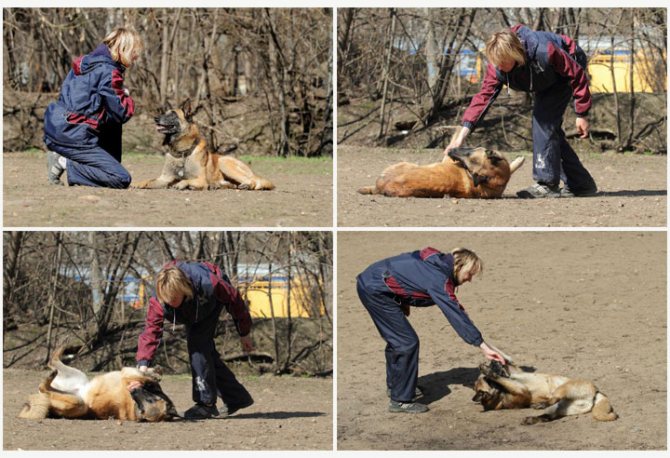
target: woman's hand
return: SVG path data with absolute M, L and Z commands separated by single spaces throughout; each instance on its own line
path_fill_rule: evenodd
M 480 344 L 480 348 L 485 357 L 490 360 L 494 360 L 504 364 L 507 362 L 504 356 L 498 351 L 490 347 L 485 341 Z
M 242 346 L 242 349 L 244 353 L 249 353 L 255 350 L 253 342 L 251 338 L 251 334 L 244 336 L 240 337 L 240 341 Z
M 446 159 L 448 152 L 454 149 L 461 147 L 469 133 L 470 133 L 470 129 L 466 127 L 462 127 L 458 134 L 454 135 L 451 140 L 449 145 L 446 148 L 443 153 Z
M 589 134 L 589 122 L 587 118 L 583 117 L 577 117 L 576 120 L 576 127 L 580 138 L 588 138 Z
M 132 391 L 142 386 L 142 383 L 138 381 L 132 381 L 128 383 L 127 387 L 128 391 Z M 139 366 L 138 369 L 140 372 L 145 373 L 147 372 L 148 368 L 147 366 Z

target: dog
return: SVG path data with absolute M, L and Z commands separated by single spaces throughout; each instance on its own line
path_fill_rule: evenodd
M 406 162 L 397 163 L 385 169 L 376 181 L 375 185 L 361 188 L 357 191 L 362 194 L 382 194 L 389 197 L 430 197 L 437 198 L 447 196 L 458 198 L 497 198 L 501 196 L 511 176 L 524 162 L 524 157 L 518 157 L 510 164 L 502 154 L 483 148 L 463 148 L 452 149 L 442 162 L 423 166 Z
M 250 167 L 243 162 L 233 157 L 216 154 L 209 151 L 206 140 L 193 120 L 190 101 L 186 100 L 180 108 L 170 110 L 154 118 L 158 132 L 164 135 L 163 145 L 169 147 L 161 174 L 158 178 L 141 181 L 134 187 L 142 189 L 156 189 L 172 187 L 181 190 L 188 189 L 195 190 L 220 189 L 273 190 L 274 186 L 271 182 L 254 174 Z
M 113 418 L 121 420 L 155 422 L 168 420 L 179 417 L 172 401 L 162 390 L 159 384 L 160 376 L 158 372 L 151 369 L 145 373 L 130 367 L 97 376 L 90 380 L 82 371 L 66 365 L 60 360 L 65 347 L 60 347 L 53 353 L 48 366 L 53 370 L 39 386 L 39 393 L 30 396 L 18 416 L 25 419 L 63 418 L 72 419 L 104 419 Z M 129 393 L 128 384 L 134 380 L 143 384 Z
M 522 423 L 527 425 L 552 421 L 567 416 L 591 412 L 593 419 L 600 421 L 614 421 L 619 417 L 614 411 L 607 396 L 602 393 L 591 381 L 567 378 L 563 376 L 538 373 L 524 371 L 509 360 L 505 365 L 495 361 L 480 365 L 480 374 L 474 385 L 475 394 L 472 400 L 481 404 L 485 411 L 493 410 L 529 408 L 546 409 L 542 415 L 526 417 Z

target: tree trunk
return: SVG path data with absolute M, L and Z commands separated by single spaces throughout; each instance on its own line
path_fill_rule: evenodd
M 166 105 L 168 80 L 169 58 L 169 32 L 168 28 L 169 24 L 168 10 L 167 9 L 163 11 L 162 38 L 161 43 L 160 79 L 160 84 L 159 88 L 160 98 L 159 102 L 162 108 Z
M 635 54 L 636 50 L 635 41 L 636 37 L 635 32 L 635 9 L 630 9 L 630 61 L 629 84 L 630 103 L 629 112 L 629 120 L 630 124 L 629 129 L 629 133 L 624 146 L 626 150 L 632 149 L 635 124 L 635 119 L 636 97 L 634 84 L 636 71 L 635 72 L 636 58 Z
M 280 137 L 276 152 L 278 156 L 287 157 L 290 149 L 289 140 L 289 122 L 287 100 L 285 88 L 286 73 L 286 62 L 275 30 L 274 19 L 274 10 L 265 9 L 265 17 L 269 34 L 268 45 L 269 62 L 272 85 L 276 96 L 278 100 L 279 116 Z
M 391 20 L 390 27 L 386 59 L 383 71 L 382 78 L 383 82 L 380 112 L 380 128 L 377 136 L 377 140 L 383 138 L 385 134 L 385 113 L 386 101 L 390 71 L 392 54 L 396 23 L 396 12 L 395 8 L 390 8 L 390 14 Z

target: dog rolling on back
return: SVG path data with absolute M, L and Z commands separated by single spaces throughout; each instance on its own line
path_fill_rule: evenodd
M 171 400 L 162 390 L 158 382 L 161 376 L 151 371 L 144 373 L 134 368 L 126 367 L 119 371 L 109 372 L 90 379 L 82 372 L 66 365 L 60 360 L 63 351 L 63 346 L 54 352 L 49 364 L 53 372 L 40 384 L 38 394 L 31 395 L 18 416 L 27 419 L 60 418 L 114 419 L 153 422 L 168 420 L 179 416 Z M 132 380 L 142 383 L 141 387 L 129 392 L 127 386 Z
M 385 169 L 377 180 L 374 186 L 363 187 L 357 191 L 362 194 L 381 194 L 391 197 L 441 197 L 448 196 L 456 198 L 497 198 L 501 196 L 511 176 L 524 162 L 524 157 L 518 157 L 510 164 L 501 153 L 481 148 L 460 148 L 451 150 L 442 162 L 423 166 L 406 162 L 395 164 Z
M 155 189 L 171 187 L 181 190 L 185 189 L 200 190 L 226 188 L 253 190 L 271 190 L 275 187 L 270 181 L 256 175 L 247 164 L 231 156 L 225 156 L 210 152 L 205 138 L 201 133 L 197 125 L 193 122 L 190 101 L 186 101 L 179 109 L 170 110 L 155 118 L 156 125 L 159 132 L 165 135 L 163 144 L 168 146 L 168 150 L 161 175 L 157 178 L 140 182 L 135 187 L 145 189 Z
M 613 421 L 619 417 L 613 410 L 608 398 L 590 381 L 569 378 L 561 376 L 523 371 L 512 363 L 505 365 L 495 362 L 480 365 L 481 373 L 474 386 L 476 393 L 472 400 L 481 403 L 485 411 L 492 410 L 528 408 L 547 409 L 542 415 L 525 417 L 523 423 L 527 425 L 555 420 L 565 416 L 582 414 L 591 412 L 593 418 L 599 421 Z

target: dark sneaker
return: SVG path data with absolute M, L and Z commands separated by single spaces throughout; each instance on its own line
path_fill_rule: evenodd
M 430 409 L 425 405 L 417 402 L 405 403 L 391 400 L 388 408 L 389 412 L 396 413 L 425 413 Z
M 540 183 L 535 183 L 535 184 L 521 191 L 517 192 L 517 197 L 527 199 L 540 198 L 555 198 L 560 197 L 560 194 L 558 186 L 551 186 Z
M 47 151 L 47 156 L 48 178 L 49 183 L 55 185 L 63 185 L 60 179 L 65 170 L 59 162 L 60 155 L 55 152 L 51 151 Z
M 415 389 L 414 397 L 413 397 L 412 401 L 415 401 L 421 397 L 424 396 L 424 391 L 422 387 L 418 385 Z M 386 393 L 388 398 L 390 399 L 391 397 L 391 389 L 387 387 Z
M 560 191 L 560 197 L 564 198 L 579 197 L 588 197 L 595 196 L 598 192 L 597 186 L 594 183 L 593 186 L 588 188 L 571 190 L 568 186 L 563 187 Z
M 191 420 L 205 419 L 218 417 L 221 415 L 215 405 L 207 405 L 198 403 L 189 409 L 184 413 L 184 418 Z
M 233 414 L 239 410 L 245 408 L 249 407 L 254 404 L 254 400 L 250 398 L 246 402 L 227 405 L 227 411 L 225 412 L 225 416 L 228 416 Z

